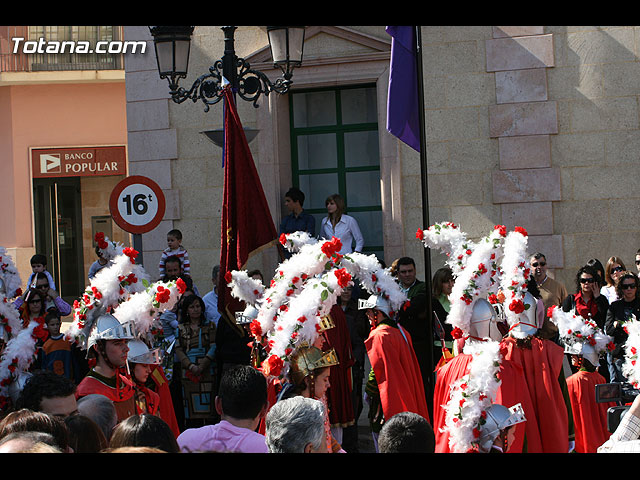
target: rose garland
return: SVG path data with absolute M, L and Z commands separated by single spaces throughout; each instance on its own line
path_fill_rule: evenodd
M 22 283 L 20 276 L 16 268 L 13 260 L 4 247 L 0 247 L 0 277 L 4 283 L 5 292 L 5 296 L 10 299 L 21 295 L 22 291 L 21 287 Z
M 569 350 L 580 351 L 583 345 L 590 345 L 598 355 L 606 351 L 612 351 L 615 347 L 612 337 L 603 333 L 594 320 L 584 318 L 580 315 L 576 315 L 575 310 L 566 312 L 561 308 L 557 306 L 552 306 L 547 310 L 547 314 L 558 328 L 560 339 Z
M 262 366 L 263 373 L 281 378 L 287 374 L 289 358 L 298 347 L 304 343 L 313 344 L 319 333 L 319 320 L 329 313 L 343 289 L 352 284 L 354 278 L 358 278 L 362 284 L 369 292 L 381 295 L 388 299 L 393 309 L 399 309 L 407 298 L 387 269 L 383 269 L 374 255 L 365 255 L 355 252 L 344 256 L 338 253 L 342 246 L 340 240 L 334 236 L 331 240 L 317 241 L 301 232 L 280 236 L 281 245 L 293 252 L 293 256 L 280 264 L 269 286 L 260 297 L 258 318 L 249 325 L 255 339 L 263 344 L 268 355 Z M 228 272 L 225 278 L 232 289 L 236 288 L 236 298 L 249 298 L 246 284 L 242 295 L 238 282 L 243 278 L 240 272 Z
M 492 405 L 501 382 L 498 375 L 502 359 L 500 352 L 500 343 L 495 341 L 487 341 L 485 342 L 468 342 L 465 346 L 465 352 L 473 356 L 467 375 L 462 377 L 452 384 L 449 402 L 445 405 L 445 428 L 449 433 L 449 444 L 452 452 L 459 453 L 477 452 L 481 428 L 486 421 L 486 410 Z
M 27 327 L 21 329 L 7 344 L 0 360 L 0 409 L 6 409 L 9 403 L 9 389 L 10 385 L 23 376 L 28 374 L 28 370 L 35 358 L 35 347 L 38 339 L 46 339 L 47 332 L 44 326 L 44 317 L 39 317 L 30 321 Z
M 514 231 L 508 233 L 504 242 L 504 251 L 503 260 L 501 266 L 502 274 L 500 283 L 500 287 L 505 297 L 505 308 L 504 310 L 507 322 L 511 328 L 520 323 L 520 315 L 530 307 L 524 303 L 524 299 L 530 275 L 530 268 L 527 256 L 527 251 L 528 235 L 525 229 L 521 227 L 515 227 Z M 514 330 L 510 331 L 514 337 L 522 337 L 522 334 Z
M 505 234 L 500 225 L 496 226 L 492 232 L 472 247 L 466 261 L 466 268 L 460 272 L 454 284 L 450 298 L 455 300 L 451 302 L 451 310 L 446 321 L 453 326 L 452 336 L 457 339 L 469 334 L 473 307 L 473 302 L 478 298 L 484 298 L 497 283 L 495 279 L 498 272 L 498 265 L 502 257 L 502 246 Z
M 638 352 L 640 352 L 640 323 L 633 314 L 630 319 L 625 323 L 623 328 L 628 337 L 625 343 L 624 350 L 625 348 L 625 361 L 623 364 L 622 371 L 632 386 L 637 389 L 640 389 L 640 373 L 638 370 Z
M 459 229 L 458 226 L 450 222 L 443 222 L 432 225 L 426 230 L 419 228 L 416 233 L 416 238 L 422 242 L 425 247 L 439 250 L 449 258 L 445 262 L 451 269 L 456 277 L 464 268 L 466 263 L 466 259 L 472 252 L 472 244 L 466 239 L 466 234 Z

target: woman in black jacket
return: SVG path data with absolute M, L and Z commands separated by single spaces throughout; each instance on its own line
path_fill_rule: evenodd
M 605 296 L 600 294 L 599 275 L 595 268 L 591 266 L 585 265 L 579 269 L 576 278 L 576 293 L 568 295 L 564 300 L 562 304 L 563 311 L 568 312 L 575 308 L 575 313 L 586 319 L 591 318 L 602 329 L 604 326 L 609 305 L 608 301 Z
M 626 378 L 622 374 L 622 366 L 625 360 L 625 344 L 627 339 L 627 335 L 624 330 L 624 325 L 633 316 L 640 319 L 640 280 L 636 275 L 628 271 L 624 271 L 619 277 L 616 285 L 616 289 L 619 300 L 612 302 L 608 310 L 605 323 L 604 332 L 613 338 L 615 349 L 608 354 L 608 359 L 611 382 L 627 382 Z

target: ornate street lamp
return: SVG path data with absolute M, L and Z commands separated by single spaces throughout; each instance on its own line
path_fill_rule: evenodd
M 302 64 L 305 27 L 301 26 L 268 26 L 267 30 L 274 66 L 280 68 L 283 75 L 272 83 L 265 74 L 250 67 L 249 63 L 235 55 L 234 40 L 235 26 L 221 26 L 225 36 L 224 56 L 209 67 L 209 73 L 201 75 L 188 90 L 178 85 L 179 79 L 187 76 L 191 36 L 194 30 L 194 26 L 149 26 L 154 42 L 160 78 L 168 78 L 171 98 L 178 104 L 190 98 L 194 103 L 200 100 L 205 104 L 205 112 L 209 110 L 209 106 L 218 103 L 222 97 L 222 90 L 227 82 L 231 85 L 232 91 L 245 100 L 253 102 L 254 107 L 258 107 L 257 100 L 263 93 L 267 95 L 272 91 L 283 95 L 290 89 L 293 68 Z

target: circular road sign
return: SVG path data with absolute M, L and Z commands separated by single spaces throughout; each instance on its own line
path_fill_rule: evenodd
M 137 234 L 145 233 L 154 229 L 161 221 L 165 212 L 165 200 L 163 192 L 153 180 L 143 176 L 130 176 L 119 182 L 113 190 L 110 196 L 109 206 L 111 215 L 117 225 L 127 232 Z

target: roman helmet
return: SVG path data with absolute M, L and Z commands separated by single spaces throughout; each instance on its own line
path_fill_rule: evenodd
M 299 385 L 303 382 L 305 378 L 310 376 L 313 383 L 315 373 L 317 369 L 338 365 L 338 359 L 334 349 L 325 352 L 316 347 L 305 344 L 299 347 L 291 356 L 290 363 L 289 377 L 294 385 Z
M 122 339 L 131 340 L 135 338 L 135 326 L 132 322 L 120 323 L 117 318 L 112 315 L 107 313 L 99 316 L 96 321 L 89 336 L 87 347 L 87 351 L 100 340 L 115 340 Z
M 253 305 L 247 305 L 244 311 L 239 312 L 235 312 L 235 320 L 238 325 L 242 325 L 249 324 L 257 318 L 259 312 L 257 307 Z
M 487 299 L 479 298 L 474 301 L 470 323 L 470 336 L 480 339 L 488 338 L 499 342 L 502 338 L 502 335 L 497 326 L 497 314 L 493 306 Z
M 159 347 L 157 349 L 150 350 L 146 343 L 141 340 L 136 339 L 128 341 L 128 345 L 129 349 L 127 358 L 129 362 L 150 365 L 159 365 L 162 361 Z
M 485 453 L 489 451 L 494 443 L 499 434 L 507 428 L 526 421 L 526 419 L 522 405 L 519 403 L 510 408 L 504 406 L 499 404 L 492 404 L 486 411 L 485 423 L 480 428 L 480 433 L 478 445 L 479 450 Z
M 361 310 L 375 309 L 380 311 L 384 313 L 388 318 L 392 318 L 391 311 L 392 313 L 391 307 L 388 301 L 383 297 L 379 295 L 372 295 L 367 299 L 358 299 L 358 309 Z
M 523 302 L 525 305 L 525 309 L 518 317 L 518 321 L 510 327 L 510 331 L 511 335 L 516 338 L 525 338 L 534 335 L 542 325 L 539 320 L 539 317 L 537 313 L 537 301 L 535 297 L 528 292 L 524 292 Z

